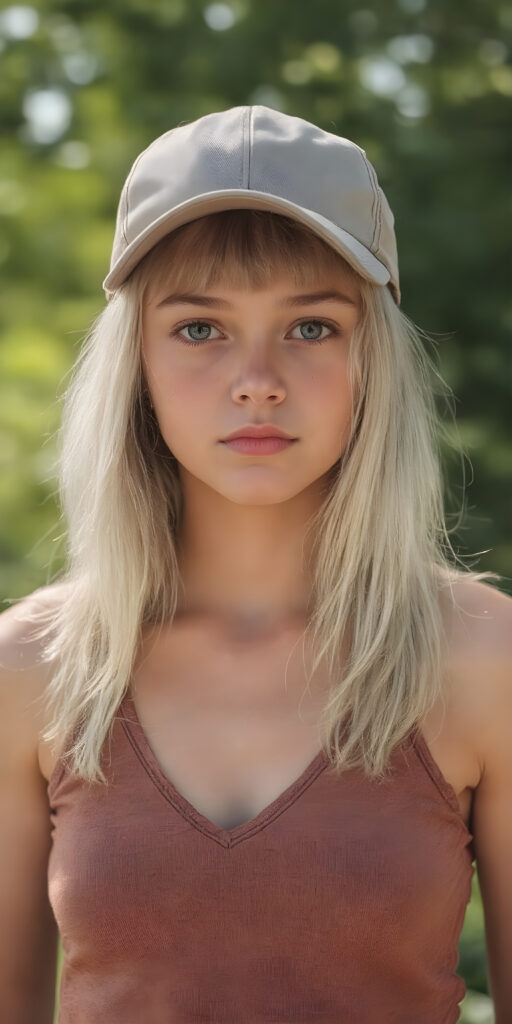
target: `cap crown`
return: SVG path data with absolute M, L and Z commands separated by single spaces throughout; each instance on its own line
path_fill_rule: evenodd
M 256 195 L 264 194 L 308 211 L 321 228 L 336 226 L 342 239 L 347 234 L 373 255 L 380 266 L 355 246 L 356 257 L 369 271 L 368 275 L 383 284 L 391 279 L 399 298 L 398 263 L 393 214 L 364 150 L 352 141 L 326 131 L 303 119 L 260 105 L 236 107 L 208 114 L 190 123 L 177 126 L 157 138 L 137 157 L 122 189 L 117 215 L 111 270 L 121 261 L 128 268 L 127 250 L 136 248 L 136 263 L 169 229 L 203 214 L 199 205 L 196 211 L 184 206 L 182 217 L 168 222 L 170 215 L 184 204 L 194 204 L 199 198 L 239 190 Z M 215 208 L 223 208 L 220 194 Z M 237 206 L 233 199 L 224 208 Z

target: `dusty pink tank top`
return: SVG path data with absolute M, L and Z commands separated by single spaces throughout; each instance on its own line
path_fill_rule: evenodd
M 293 1024 L 456 1024 L 466 985 L 458 972 L 458 942 L 474 874 L 472 835 L 460 815 L 456 794 L 433 759 L 421 733 L 414 731 L 392 754 L 393 775 L 382 783 L 369 781 L 358 768 L 337 777 L 322 750 L 290 787 L 253 819 L 228 831 L 215 825 L 191 806 L 163 773 L 149 745 L 129 695 L 121 703 L 101 755 L 109 786 L 83 783 L 59 760 L 48 785 L 53 840 L 48 869 L 49 897 L 59 929 L 65 956 L 61 978 L 59 1024 L 252 1024 L 258 1022 Z

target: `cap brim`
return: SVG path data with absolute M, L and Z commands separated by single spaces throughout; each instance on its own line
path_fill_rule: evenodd
M 280 197 L 264 192 L 241 189 L 230 189 L 204 193 L 186 201 L 155 220 L 129 244 L 103 281 L 103 290 L 112 293 L 126 280 L 130 273 L 151 248 L 168 233 L 186 223 L 210 213 L 231 209 L 264 209 L 287 215 L 308 227 L 341 254 L 353 268 L 364 277 L 380 285 L 386 285 L 390 280 L 390 271 L 360 241 L 319 214 Z

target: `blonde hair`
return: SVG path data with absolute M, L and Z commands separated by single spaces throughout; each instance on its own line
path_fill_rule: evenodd
M 328 492 L 307 528 L 313 531 L 314 584 L 308 626 L 314 654 L 313 673 L 321 662 L 327 663 L 332 686 L 319 723 L 322 744 L 337 772 L 360 766 L 370 778 L 385 775 L 393 748 L 406 737 L 441 694 L 446 643 L 441 603 L 457 579 L 501 578 L 495 573 L 458 569 L 444 519 L 440 448 L 443 426 L 435 400 L 450 393 L 422 343 L 431 340 L 397 307 L 388 286 L 377 286 L 358 275 L 341 256 L 303 226 L 286 217 L 265 211 L 233 210 L 202 217 L 168 234 L 146 255 L 90 326 L 65 395 L 59 435 L 59 491 L 66 528 L 66 567 L 59 580 L 43 590 L 65 586 L 65 599 L 32 618 L 45 622 L 37 634 L 44 640 L 41 657 L 51 668 L 45 699 L 49 724 L 43 739 L 56 745 L 76 731 L 75 741 L 60 753 L 76 774 L 89 781 L 107 781 L 99 763 L 101 750 L 131 676 L 144 625 L 172 622 L 177 606 L 179 571 L 175 546 L 181 522 L 181 497 L 176 459 L 163 441 L 148 398 L 141 352 L 141 314 L 147 295 L 166 284 L 199 292 L 223 278 L 240 287 L 262 287 L 284 268 L 298 285 L 321 281 L 326 269 L 352 275 L 359 288 L 362 311 L 351 340 L 349 370 L 354 402 L 350 437 L 342 457 L 330 471 Z M 341 662 L 343 637 L 350 637 L 347 657 Z

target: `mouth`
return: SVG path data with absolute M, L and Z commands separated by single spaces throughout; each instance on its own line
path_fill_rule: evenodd
M 223 440 L 225 442 L 230 442 L 236 439 L 283 439 L 289 441 L 298 440 L 285 431 L 275 425 L 266 423 L 268 424 L 248 424 L 234 431 Z
M 262 437 L 240 436 L 222 442 L 225 446 L 240 454 L 247 455 L 271 455 L 282 451 L 292 446 L 298 439 L 272 435 Z

